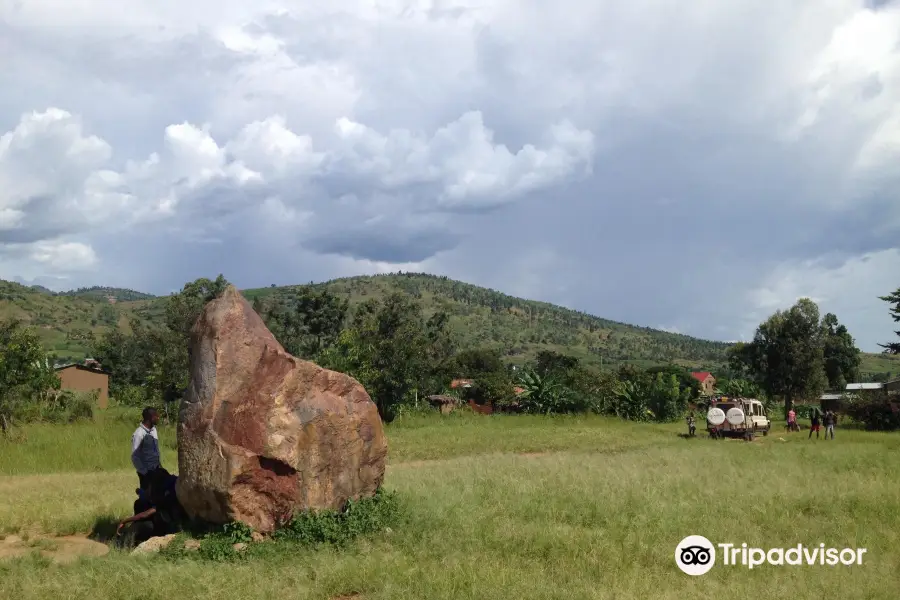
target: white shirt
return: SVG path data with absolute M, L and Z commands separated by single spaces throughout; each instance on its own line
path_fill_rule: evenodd
M 160 457 L 157 431 L 155 426 L 148 430 L 142 422 L 132 436 L 132 444 L 131 459 L 134 466 L 138 473 L 144 474 L 160 466 Z

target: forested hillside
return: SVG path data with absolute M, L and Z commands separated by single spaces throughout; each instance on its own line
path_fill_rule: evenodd
M 673 362 L 695 368 L 714 369 L 722 363 L 727 344 L 620 323 L 546 303 L 516 298 L 496 291 L 433 275 L 409 273 L 345 278 L 312 285 L 317 288 L 324 287 L 348 299 L 352 307 L 369 298 L 377 298 L 399 289 L 419 299 L 428 313 L 443 311 L 449 315 L 452 331 L 461 347 L 496 347 L 512 362 L 526 362 L 542 350 L 552 350 L 578 357 L 584 364 L 599 367 L 613 367 L 625 362 L 643 366 Z M 161 324 L 166 299 L 119 288 L 95 287 L 61 293 L 0 281 L 0 319 L 14 317 L 36 327 L 46 347 L 62 358 L 82 358 L 89 352 L 94 340 L 114 326 L 128 332 L 132 318 L 149 325 Z M 900 358 L 877 354 L 864 354 L 862 368 L 865 378 L 900 375 Z M 290 299 L 303 285 L 243 290 L 244 296 L 263 303 Z
M 642 365 L 677 362 L 687 365 L 712 367 L 722 362 L 727 344 L 698 339 L 683 335 L 619 323 L 546 303 L 517 298 L 492 290 L 438 276 L 411 273 L 407 274 L 354 277 L 334 280 L 312 287 L 324 287 L 350 300 L 351 307 L 369 298 L 383 296 L 390 291 L 399 289 L 419 299 L 429 312 L 445 311 L 450 317 L 450 323 L 461 347 L 497 347 L 513 362 L 523 362 L 534 357 L 539 350 L 550 349 L 576 356 L 587 364 L 610 366 L 626 361 Z M 252 299 L 289 299 L 299 286 L 244 290 L 245 296 Z

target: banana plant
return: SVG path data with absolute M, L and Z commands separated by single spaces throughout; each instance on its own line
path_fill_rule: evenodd
M 525 369 L 519 379 L 519 385 L 523 388 L 523 392 L 519 395 L 520 401 L 527 412 L 535 412 L 547 414 L 561 411 L 570 399 L 571 390 L 555 381 L 550 377 L 542 377 L 532 369 Z

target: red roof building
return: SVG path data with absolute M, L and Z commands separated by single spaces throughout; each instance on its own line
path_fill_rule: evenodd
M 692 372 L 690 375 L 699 381 L 700 385 L 701 394 L 705 396 L 713 395 L 715 391 L 716 378 L 709 372 Z

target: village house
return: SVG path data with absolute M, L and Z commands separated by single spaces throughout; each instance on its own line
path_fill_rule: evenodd
M 715 394 L 716 378 L 709 372 L 692 372 L 691 376 L 700 382 L 700 392 L 702 396 L 711 396 Z
M 55 368 L 56 373 L 60 380 L 62 390 L 69 390 L 83 392 L 98 391 L 98 407 L 104 409 L 108 407 L 109 393 L 109 375 L 101 367 L 97 361 L 87 359 L 81 364 L 68 364 Z

